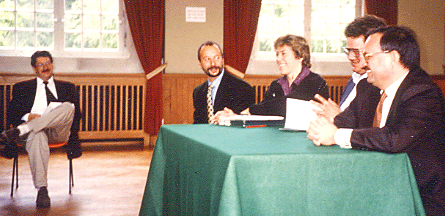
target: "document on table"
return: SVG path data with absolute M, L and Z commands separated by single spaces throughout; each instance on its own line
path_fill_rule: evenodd
M 284 130 L 301 131 L 305 131 L 309 126 L 310 122 L 316 120 L 317 116 L 313 109 L 320 109 L 308 101 L 298 99 L 288 98 L 286 102 L 286 119 L 285 121 Z
M 221 116 L 218 122 L 220 124 L 218 125 L 231 126 L 251 127 L 268 126 L 281 125 L 281 127 L 284 123 L 284 117 L 280 116 L 273 116 L 251 115 L 235 115 L 233 116 Z

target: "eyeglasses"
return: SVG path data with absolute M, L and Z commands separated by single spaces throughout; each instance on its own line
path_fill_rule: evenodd
M 45 63 L 40 63 L 36 64 L 37 67 L 48 66 L 52 64 L 51 62 L 47 62 Z
M 215 56 L 212 58 L 210 57 L 206 57 L 202 58 L 202 60 L 204 63 L 208 63 L 212 60 L 216 62 L 218 62 L 222 60 L 223 58 L 224 57 L 217 55 L 219 56 Z
M 361 53 L 360 49 L 354 48 L 352 48 L 342 47 L 343 52 L 348 56 L 351 54 L 349 53 L 353 53 L 356 58 L 360 57 L 360 53 Z
M 384 53 L 388 53 L 390 52 L 386 50 L 386 51 L 377 52 L 373 53 L 369 53 L 363 52 L 364 57 L 366 61 L 369 61 L 374 55 Z

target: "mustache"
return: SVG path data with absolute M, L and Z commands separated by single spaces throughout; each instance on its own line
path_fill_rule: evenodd
M 367 72 L 371 70 L 368 66 L 363 66 L 365 67 L 361 68 Z

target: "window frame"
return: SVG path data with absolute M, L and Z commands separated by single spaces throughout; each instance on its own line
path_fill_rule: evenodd
M 120 59 L 126 59 L 130 57 L 129 51 L 127 47 L 128 23 L 126 17 L 123 0 L 118 0 L 119 5 L 118 26 L 119 24 L 118 37 L 118 49 L 115 51 L 104 51 L 100 47 L 98 51 L 89 50 L 85 50 L 82 48 L 78 48 L 81 50 L 70 50 L 64 47 L 65 39 L 64 19 L 65 11 L 65 1 L 54 0 L 54 8 L 53 13 L 54 29 L 53 33 L 54 41 L 53 49 L 44 47 L 22 48 L 18 49 L 16 44 L 13 50 L 0 48 L 1 55 L 9 57 L 28 57 L 38 50 L 47 50 L 51 53 L 53 57 L 64 58 L 82 58 L 89 59 L 87 58 Z M 36 32 L 37 27 L 32 27 L 34 32 Z M 13 29 L 17 30 L 18 26 L 14 26 Z M 13 12 L 17 12 L 16 8 Z M 18 36 L 15 33 L 15 38 Z
M 259 51 L 259 38 L 257 30 L 255 37 L 253 48 L 251 56 L 251 60 L 254 61 L 275 62 L 276 59 L 274 51 L 270 52 L 265 52 Z M 345 56 L 343 52 L 337 53 L 315 53 L 311 52 L 311 61 L 322 62 L 350 62 Z M 312 8 L 311 0 L 305 0 L 304 7 L 304 33 L 303 38 L 304 36 L 310 45 L 311 43 L 311 6 Z M 364 0 L 355 0 L 356 4 L 355 9 L 355 18 L 360 17 L 364 15 Z M 342 38 L 346 39 L 343 33 Z

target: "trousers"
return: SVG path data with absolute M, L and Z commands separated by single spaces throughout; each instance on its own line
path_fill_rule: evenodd
M 30 130 L 26 135 L 21 136 L 18 143 L 25 146 L 25 148 L 28 154 L 31 172 L 34 185 L 37 189 L 43 186 L 48 186 L 47 181 L 47 175 L 50 151 L 48 143 L 56 143 L 67 142 L 69 138 L 71 126 L 74 118 L 74 105 L 69 102 L 63 102 L 62 104 L 40 117 L 24 123 Z

